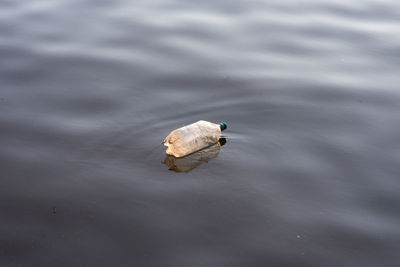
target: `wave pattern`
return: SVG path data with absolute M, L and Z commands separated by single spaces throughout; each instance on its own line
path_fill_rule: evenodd
M 70 266 L 85 265 L 124 266 L 128 264 L 150 266 L 397 266 L 400 237 L 398 229 L 400 214 L 399 180 L 400 140 L 399 72 L 400 66 L 400 4 L 395 0 L 265 1 L 126 1 L 70 0 L 50 1 L 2 0 L 0 4 L 0 206 L 0 266 Z M 171 130 L 200 119 L 228 122 L 227 141 L 216 158 L 183 175 L 168 171 L 163 162 L 165 155 L 160 143 Z

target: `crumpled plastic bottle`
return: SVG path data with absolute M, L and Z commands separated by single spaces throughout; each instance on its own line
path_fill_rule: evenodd
M 166 137 L 164 141 L 164 145 L 168 147 L 166 153 L 173 156 L 178 158 L 183 157 L 197 151 L 217 143 L 221 136 L 221 132 L 227 128 L 227 124 L 224 122 L 217 124 L 209 122 L 202 120 L 194 123 L 180 128 L 173 131 Z

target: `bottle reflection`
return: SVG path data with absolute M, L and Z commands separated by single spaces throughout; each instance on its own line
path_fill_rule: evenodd
M 186 156 L 181 158 L 176 158 L 171 155 L 167 155 L 163 163 L 171 170 L 178 172 L 188 172 L 213 158 L 217 157 L 220 151 L 220 147 L 226 144 L 226 138 L 220 138 L 218 142 L 215 144 L 206 148 Z

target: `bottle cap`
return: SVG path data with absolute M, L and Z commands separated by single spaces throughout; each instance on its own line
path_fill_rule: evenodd
M 227 125 L 226 122 L 221 122 L 220 125 L 221 132 L 222 131 L 224 130 L 227 129 Z

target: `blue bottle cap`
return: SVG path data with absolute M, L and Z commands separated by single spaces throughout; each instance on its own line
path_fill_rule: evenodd
M 221 122 L 220 125 L 221 132 L 222 131 L 224 130 L 227 129 L 227 125 L 226 122 Z

